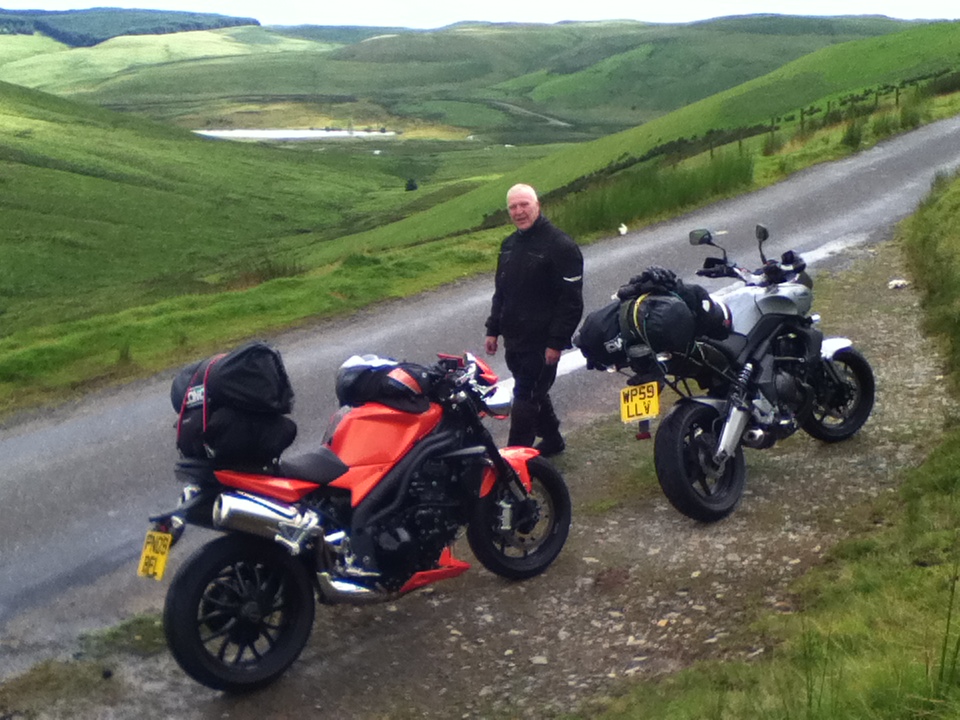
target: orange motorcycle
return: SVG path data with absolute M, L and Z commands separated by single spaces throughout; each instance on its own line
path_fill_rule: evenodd
M 338 372 L 337 394 L 342 406 L 314 450 L 290 458 L 280 456 L 296 434 L 288 417 L 293 398 L 278 353 L 260 343 L 241 350 L 258 361 L 237 370 L 234 354 L 212 358 L 189 368 L 174 383 L 172 400 L 180 404 L 179 445 L 184 455 L 175 472 L 185 486 L 178 507 L 151 518 L 138 574 L 161 580 L 170 550 L 188 524 L 224 532 L 201 547 L 177 569 L 167 593 L 163 615 L 164 632 L 173 657 L 189 676 L 210 688 L 234 692 L 256 689 L 276 680 L 300 655 L 313 625 L 316 604 L 387 601 L 439 580 L 457 577 L 470 565 L 454 557 L 452 546 L 465 527 L 470 550 L 483 566 L 506 579 L 523 580 L 544 572 L 561 552 L 571 523 L 571 501 L 563 476 L 532 447 L 498 448 L 482 418 L 507 411 L 490 405 L 498 378 L 488 365 L 472 355 L 444 356 L 428 367 L 367 356 L 350 358 Z M 247 398 L 231 398 L 230 385 Z

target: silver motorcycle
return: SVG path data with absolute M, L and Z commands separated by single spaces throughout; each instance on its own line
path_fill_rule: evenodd
M 837 442 L 851 438 L 867 421 L 874 405 L 875 383 L 871 365 L 846 337 L 825 338 L 818 328 L 819 316 L 811 313 L 814 286 L 800 255 L 789 250 L 778 260 L 766 258 L 762 248 L 770 233 L 760 224 L 755 229 L 762 265 L 753 271 L 733 263 L 708 229 L 690 232 L 690 244 L 715 247 L 723 256 L 706 258 L 697 276 L 741 280 L 743 285 L 721 296 L 711 296 L 698 285 L 685 285 L 669 271 L 653 267 L 618 291 L 618 337 L 604 346 L 601 358 L 591 352 L 581 337 L 579 344 L 591 367 L 629 371 L 630 379 L 619 395 L 623 422 L 640 422 L 641 437 L 660 410 L 660 394 L 664 384 L 681 396 L 659 424 L 654 445 L 656 475 L 667 498 L 685 516 L 709 523 L 728 516 L 740 502 L 746 477 L 743 447 L 765 449 L 801 429 L 820 441 Z

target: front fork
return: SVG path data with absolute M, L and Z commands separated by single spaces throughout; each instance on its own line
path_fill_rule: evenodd
M 712 459 L 714 468 L 709 471 L 708 475 L 715 473 L 718 478 L 723 472 L 725 464 L 734 454 L 743 436 L 750 418 L 751 410 L 746 401 L 746 390 L 754 369 L 753 363 L 746 363 L 739 375 L 735 388 L 729 398 L 726 418 Z
M 510 492 L 510 496 L 501 498 L 498 502 L 500 523 L 498 529 L 503 532 L 509 532 L 537 522 L 539 510 L 536 501 L 529 496 L 532 486 L 528 465 L 529 460 L 539 455 L 539 451 L 531 447 L 514 446 L 501 449 L 493 448 L 489 453 L 491 464 L 484 472 L 479 495 L 482 499 L 493 490 L 498 478 L 502 478 Z

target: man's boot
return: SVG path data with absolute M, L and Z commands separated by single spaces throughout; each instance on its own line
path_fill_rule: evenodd
M 550 457 L 561 453 L 565 448 L 565 442 L 559 431 L 560 422 L 556 414 L 549 396 L 545 396 L 540 403 L 537 421 L 537 434 L 543 439 L 534 446 L 545 457 Z

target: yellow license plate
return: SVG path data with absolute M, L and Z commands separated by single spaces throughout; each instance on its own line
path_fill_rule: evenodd
M 138 576 L 152 578 L 160 581 L 163 577 L 173 537 L 170 533 L 155 531 L 148 531 L 145 538 L 138 569 Z
M 655 381 L 634 386 L 628 386 L 620 389 L 620 403 L 621 419 L 625 424 L 656 417 L 659 413 L 659 384 Z

